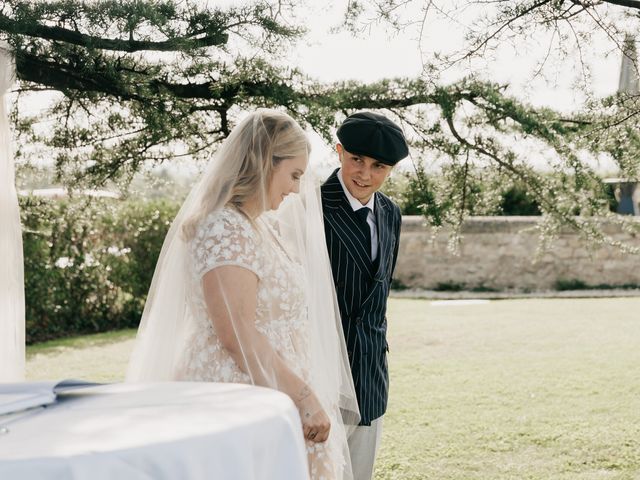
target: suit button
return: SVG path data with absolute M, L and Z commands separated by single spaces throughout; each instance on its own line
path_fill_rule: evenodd
M 355 323 L 357 324 L 361 323 L 362 319 L 362 317 L 358 316 L 355 319 Z

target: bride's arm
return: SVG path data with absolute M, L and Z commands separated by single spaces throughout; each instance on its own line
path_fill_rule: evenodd
M 203 290 L 209 316 L 215 331 L 221 343 L 241 370 L 250 376 L 254 384 L 279 390 L 290 396 L 299 409 L 306 437 L 310 431 L 317 432 L 314 441 L 324 441 L 328 437 L 329 421 L 316 396 L 307 383 L 291 370 L 263 334 L 257 330 L 255 324 L 257 303 L 258 277 L 247 269 L 238 266 L 228 265 L 214 268 L 203 276 Z

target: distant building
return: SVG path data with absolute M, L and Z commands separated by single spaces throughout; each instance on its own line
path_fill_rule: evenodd
M 619 81 L 618 92 L 631 95 L 635 95 L 640 94 L 640 78 L 635 37 L 627 33 L 624 42 Z M 638 188 L 638 179 L 614 178 L 604 179 L 605 183 L 613 184 L 614 192 L 618 205 L 617 212 L 621 214 L 640 216 L 640 191 Z
M 637 60 L 637 49 L 635 39 L 635 37 L 629 34 L 626 34 L 623 46 L 623 51 L 619 81 L 618 92 L 622 93 L 635 94 L 640 93 L 640 87 L 639 68 Z

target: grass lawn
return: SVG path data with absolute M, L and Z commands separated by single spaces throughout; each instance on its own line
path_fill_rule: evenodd
M 123 380 L 128 360 L 134 344 L 135 330 L 124 330 L 48 342 L 27 347 L 26 374 L 28 380 L 46 380 L 71 378 L 93 380 L 99 382 L 114 382 Z
M 434 305 L 424 300 L 391 300 L 389 315 L 391 394 L 376 470 L 376 480 L 389 479 L 640 479 L 640 298 L 613 299 L 508 300 L 476 305 Z M 134 332 L 126 331 L 39 345 L 28 348 L 27 373 L 29 379 L 74 377 L 110 381 L 122 379 Z

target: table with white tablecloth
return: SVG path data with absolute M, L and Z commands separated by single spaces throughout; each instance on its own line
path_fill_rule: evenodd
M 0 417 L 0 479 L 133 479 L 195 479 L 292 479 L 308 479 L 308 468 L 300 420 L 295 406 L 285 394 L 269 389 L 237 384 L 169 382 L 152 384 L 115 384 L 90 387 L 62 396 L 51 406 Z

